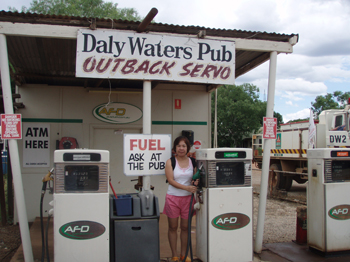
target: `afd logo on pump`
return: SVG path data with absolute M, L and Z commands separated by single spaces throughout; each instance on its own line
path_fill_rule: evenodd
M 65 237 L 70 239 L 79 240 L 83 240 L 92 239 L 101 236 L 105 231 L 105 227 L 101 224 L 96 222 L 90 221 L 74 221 L 65 224 L 60 227 L 59 230 L 60 234 Z
M 345 204 L 343 205 L 339 205 L 334 207 L 329 210 L 328 215 L 332 218 L 338 220 L 346 220 L 350 219 L 350 205 Z
M 222 214 L 217 216 L 213 219 L 211 223 L 215 228 L 223 230 L 234 230 L 239 229 L 244 227 L 250 223 L 250 219 L 247 215 L 240 213 L 225 213 L 227 214 Z

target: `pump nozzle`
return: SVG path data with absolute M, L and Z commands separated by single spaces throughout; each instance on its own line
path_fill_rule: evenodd
M 203 164 L 201 164 L 201 165 L 198 169 L 196 173 L 193 175 L 192 179 L 195 180 L 200 179 L 200 173 L 203 167 Z
M 53 180 L 52 176 L 54 169 L 53 167 L 48 173 L 42 180 L 42 182 L 46 182 L 52 180 Z

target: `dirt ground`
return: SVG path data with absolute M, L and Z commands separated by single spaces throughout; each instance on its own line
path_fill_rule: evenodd
M 20 233 L 18 225 L 11 225 L 1 226 L 0 224 L 0 261 L 3 262 L 9 262 L 21 243 Z
M 289 192 L 283 195 L 284 200 L 276 199 L 267 199 L 263 240 L 263 244 L 270 243 L 290 242 L 296 239 L 296 223 L 297 215 L 296 210 L 298 206 L 302 206 L 306 197 L 306 189 L 305 185 L 293 185 L 291 192 Z M 20 234 L 18 225 L 13 225 L 1 226 L 0 224 L 0 262 L 9 262 L 21 243 Z M 253 169 L 253 179 L 252 179 L 254 195 L 253 201 L 254 217 L 254 237 L 255 235 L 258 213 L 261 172 L 261 170 Z

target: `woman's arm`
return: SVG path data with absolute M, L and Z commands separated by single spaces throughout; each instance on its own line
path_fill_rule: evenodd
M 179 183 L 174 180 L 174 176 L 173 169 L 171 164 L 171 160 L 169 158 L 166 163 L 165 170 L 166 177 L 170 185 L 171 185 L 179 189 L 185 190 L 192 193 L 196 192 L 196 187 L 192 185 L 187 186 Z

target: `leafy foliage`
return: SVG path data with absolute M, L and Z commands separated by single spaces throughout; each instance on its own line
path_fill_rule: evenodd
M 266 114 L 266 102 L 259 101 L 259 89 L 255 86 L 251 84 L 245 84 L 238 86 L 227 86 L 225 85 L 218 88 L 217 103 L 217 119 L 218 141 L 218 147 L 237 147 L 242 146 L 244 137 L 251 136 L 251 134 L 257 132 L 263 124 L 263 118 Z M 213 91 L 212 98 L 212 119 L 214 119 L 215 109 L 215 94 Z M 282 115 L 275 112 L 275 116 L 278 120 L 278 125 L 282 123 Z
M 345 106 L 350 96 L 350 92 L 346 92 L 336 91 L 332 94 L 333 93 L 327 93 L 326 95 L 322 96 L 317 96 L 314 103 L 311 102 L 313 112 L 316 112 L 318 116 L 323 110 L 334 109 L 343 109 Z
M 42 14 L 57 15 L 76 16 L 83 17 L 95 17 L 100 18 L 121 19 L 135 21 L 139 21 L 142 19 L 134 8 L 118 8 L 118 3 L 108 2 L 103 2 L 103 0 L 33 0 L 30 4 L 29 8 L 22 6 L 22 12 L 38 13 Z M 10 7 L 10 11 L 15 12 L 19 10 Z

